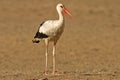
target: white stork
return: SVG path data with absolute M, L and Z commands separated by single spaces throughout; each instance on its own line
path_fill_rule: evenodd
M 54 76 L 56 74 L 55 67 L 55 58 L 56 44 L 58 40 L 63 32 L 64 28 L 64 17 L 63 13 L 65 13 L 69 15 L 70 17 L 71 15 L 67 10 L 63 4 L 59 3 L 56 7 L 59 17 L 59 19 L 57 20 L 48 20 L 41 23 L 37 32 L 33 40 L 32 39 L 33 43 L 39 43 L 40 41 L 40 40 L 44 39 L 45 40 L 46 50 L 45 56 L 46 56 L 45 72 L 44 74 L 47 75 L 47 68 L 48 64 L 47 66 L 48 62 L 47 59 L 48 51 L 48 47 L 49 41 L 52 41 L 54 43 L 53 48 L 53 72 L 52 72 Z

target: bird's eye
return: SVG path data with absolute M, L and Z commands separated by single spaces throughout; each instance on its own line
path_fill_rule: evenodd
M 62 8 L 63 8 L 63 6 L 59 6 Z

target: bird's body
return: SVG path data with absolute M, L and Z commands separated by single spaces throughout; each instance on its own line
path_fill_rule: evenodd
M 54 43 L 53 50 L 53 75 L 55 72 L 55 47 L 57 42 L 64 30 L 64 16 L 62 12 L 63 12 L 63 11 L 69 15 L 72 15 L 65 9 L 63 4 L 58 4 L 56 8 L 58 12 L 59 18 L 58 20 L 48 20 L 41 23 L 35 36 L 33 41 L 34 43 L 38 43 L 40 40 L 44 39 L 45 40 L 46 48 L 46 65 L 44 66 L 46 66 L 45 70 L 45 74 L 47 74 L 47 61 L 48 47 L 49 41 L 52 41 Z
M 58 40 L 64 29 L 64 25 L 63 22 L 59 22 L 58 20 L 49 20 L 45 22 L 44 23 L 39 29 L 39 32 L 47 35 L 49 37 L 47 39 L 51 41 Z

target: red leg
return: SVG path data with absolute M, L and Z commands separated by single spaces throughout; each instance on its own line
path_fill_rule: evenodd
M 55 55 L 56 45 L 54 45 L 53 48 L 53 72 L 52 72 L 54 76 L 55 72 Z
M 48 40 L 45 40 L 46 50 L 45 57 L 46 55 L 45 66 L 45 70 L 44 74 L 47 75 L 48 73 L 48 69 L 47 71 L 48 65 L 48 44 L 49 44 Z

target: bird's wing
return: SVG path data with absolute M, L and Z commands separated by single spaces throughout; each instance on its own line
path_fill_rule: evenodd
M 51 20 L 47 21 L 41 24 L 41 27 L 39 28 L 39 32 L 45 34 L 49 36 L 53 36 L 57 34 L 56 33 L 58 29 L 56 26 L 57 26 L 57 21 L 54 21 Z

